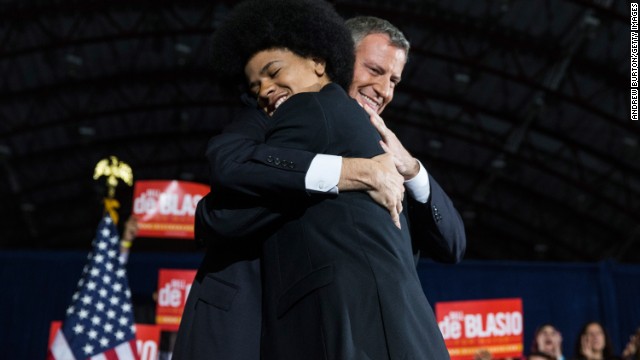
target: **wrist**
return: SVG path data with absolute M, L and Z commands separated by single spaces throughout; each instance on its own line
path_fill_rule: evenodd
M 420 170 L 420 166 L 419 162 L 416 158 L 412 158 L 411 165 L 407 167 L 408 170 L 403 174 L 402 174 L 405 180 L 410 180 L 416 176 L 417 176 Z
M 374 189 L 372 175 L 372 170 L 377 166 L 376 162 L 370 159 L 360 158 L 343 158 L 342 166 L 338 188 L 342 191 L 348 191 L 369 190 Z

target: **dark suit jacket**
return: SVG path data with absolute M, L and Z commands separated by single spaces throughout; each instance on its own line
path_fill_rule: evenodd
M 391 222 L 387 212 L 362 193 L 344 193 L 334 199 L 319 199 L 306 196 L 301 190 L 299 196 L 292 194 L 271 200 L 273 206 L 286 204 L 275 211 L 285 223 L 265 243 L 264 251 L 265 317 L 264 357 L 281 359 L 310 358 L 326 356 L 330 358 L 447 358 L 446 352 L 429 306 L 425 299 L 415 272 L 407 223 L 403 216 L 403 231 L 398 231 Z M 266 146 L 289 147 L 316 153 L 325 153 L 356 157 L 372 157 L 382 152 L 378 145 L 379 136 L 368 122 L 367 115 L 338 87 L 330 84 L 320 93 L 300 94 L 289 99 L 274 115 L 265 146 L 258 146 L 247 156 L 253 162 L 295 173 L 297 161 L 285 154 L 275 154 Z M 433 180 L 431 201 L 427 205 L 417 206 L 418 212 L 431 215 L 421 220 L 421 225 L 444 260 L 455 261 L 461 257 L 465 244 L 463 228 L 457 213 L 440 187 Z M 252 195 L 260 195 L 261 187 L 270 188 L 270 179 L 252 177 L 248 184 L 228 173 L 217 180 L 221 186 Z M 211 224 L 221 232 L 233 232 L 223 221 Z M 237 174 L 243 162 L 230 167 Z M 299 190 L 303 188 L 304 176 L 300 176 Z M 283 186 L 279 181 L 271 190 Z
M 347 156 L 371 157 L 382 152 L 376 143 L 379 138 L 360 109 L 336 86 L 328 86 L 321 94 L 293 97 L 276 112 L 266 145 L 259 136 L 251 136 L 251 124 L 246 122 L 210 142 L 208 155 L 212 168 L 212 186 L 234 196 L 227 202 L 211 193 L 198 207 L 199 223 L 227 237 L 235 237 L 235 244 L 243 237 L 265 238 L 284 221 L 291 219 L 277 234 L 268 240 L 265 254 L 275 254 L 280 258 L 288 254 L 296 260 L 305 250 L 286 245 L 284 254 L 272 247 L 274 243 L 306 244 L 305 249 L 318 245 L 312 239 L 336 239 L 335 235 L 321 233 L 300 238 L 299 228 L 319 230 L 328 221 L 340 238 L 357 239 L 364 228 L 374 236 L 366 243 L 374 247 L 353 258 L 329 246 L 325 250 L 328 263 L 319 267 L 293 261 L 289 271 L 280 270 L 271 275 L 273 265 L 267 261 L 267 320 L 264 358 L 311 358 L 326 353 L 329 358 L 401 358 L 405 354 L 410 358 L 423 358 L 421 354 L 431 354 L 426 358 L 437 359 L 446 357 L 432 314 L 419 286 L 410 256 L 411 251 L 405 218 L 403 232 L 395 231 L 386 211 L 375 204 L 364 194 L 341 194 L 339 198 L 322 201 L 308 197 L 304 191 L 304 176 L 316 151 Z M 464 231 L 459 217 L 450 201 L 434 179 L 430 178 L 432 191 L 428 204 L 413 204 L 411 213 L 421 218 L 412 229 L 418 230 L 429 254 L 440 260 L 454 262 L 461 258 L 465 245 Z M 340 320 L 359 325 L 346 334 L 347 324 L 340 324 L 334 313 L 324 311 L 326 299 L 335 299 L 329 307 L 342 307 L 350 315 Z M 332 208 L 347 209 L 354 204 L 366 206 L 352 214 L 359 226 L 339 229 L 345 213 Z M 354 290 L 354 299 L 375 297 L 379 291 L 383 293 L 376 304 L 354 304 L 350 295 L 343 299 L 345 289 Z M 269 209 L 246 205 L 242 200 L 246 196 L 260 196 Z M 387 295 L 399 291 L 412 300 L 408 302 Z M 388 289 L 389 284 L 397 284 L 400 278 L 412 286 Z M 333 295 L 309 294 L 316 287 L 322 288 Z M 371 269 L 369 275 L 353 277 L 348 276 L 367 268 Z M 396 302 L 405 315 L 409 312 L 411 316 L 398 316 L 394 310 Z M 315 306 L 298 305 L 300 299 L 317 302 Z M 386 240 L 391 247 L 381 252 L 376 250 Z M 244 266 L 241 261 L 228 266 L 237 270 Z M 384 224 L 382 233 L 392 231 L 381 237 L 381 229 L 370 224 Z M 248 358 L 229 354 L 220 358 Z M 307 97 L 312 97 L 311 103 L 299 104 Z M 188 307 L 182 320 L 191 318 Z M 355 290 L 363 287 L 368 290 L 359 295 Z M 399 237 L 398 244 L 388 240 L 394 236 Z M 299 150 L 287 150 L 278 146 L 295 147 Z M 331 326 L 318 326 L 328 322 L 337 322 Z M 308 210 L 310 214 L 300 217 L 300 213 Z M 226 242 L 219 235 L 216 242 Z M 386 283 L 381 287 L 375 284 L 379 281 Z M 279 224 L 265 232 L 269 225 Z M 322 335 L 328 338 L 318 342 Z
M 198 242 L 207 247 L 207 251 L 190 291 L 185 307 L 173 352 L 172 358 L 176 360 L 218 359 L 223 360 L 256 360 L 260 358 L 260 346 L 262 311 L 262 284 L 260 272 L 261 239 L 269 235 L 265 232 L 268 226 L 260 225 L 261 231 L 253 231 L 250 236 L 245 236 L 239 231 L 233 233 L 233 240 L 213 231 L 207 211 L 207 204 L 231 204 L 228 209 L 219 208 L 216 213 L 222 217 L 227 217 L 226 212 L 234 212 L 233 206 L 241 206 L 242 201 L 238 198 L 233 202 L 223 199 L 223 192 L 211 192 L 198 205 L 196 212 L 195 235 Z M 243 120 L 232 124 L 224 131 L 228 134 L 242 132 L 244 139 L 255 141 L 263 141 L 267 125 L 265 116 L 255 110 L 244 109 L 238 117 Z M 237 228 L 239 224 L 231 225 L 231 221 L 247 221 L 258 224 L 249 217 L 228 216 L 227 224 Z M 254 214 L 265 221 L 271 221 L 270 217 L 257 212 Z
M 226 129 L 224 133 L 211 139 L 208 144 L 206 156 L 210 165 L 210 175 L 212 190 L 218 194 L 207 197 L 207 204 L 200 215 L 211 228 L 210 233 L 232 237 L 245 236 L 258 231 L 275 220 L 279 214 L 272 211 L 277 204 L 282 208 L 301 199 L 309 197 L 334 197 L 330 194 L 308 194 L 305 188 L 305 177 L 311 162 L 317 153 L 306 150 L 274 146 L 274 142 L 266 140 L 266 132 L 269 126 L 277 117 L 270 119 L 259 110 L 247 111 Z M 440 262 L 457 263 L 462 259 L 466 246 L 466 240 L 462 220 L 450 199 L 434 177 L 429 174 L 430 196 L 425 205 L 406 196 L 404 208 L 408 217 L 415 252 L 420 251 L 423 257 L 428 257 Z M 258 198 L 271 209 L 257 208 L 249 203 Z M 248 201 L 239 203 L 232 198 L 250 199 Z M 221 197 L 229 201 L 223 204 L 219 201 Z

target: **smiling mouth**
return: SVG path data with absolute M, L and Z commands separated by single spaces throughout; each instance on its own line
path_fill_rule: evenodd
M 377 112 L 381 105 L 379 102 L 368 96 L 362 93 L 360 93 L 360 96 L 366 101 L 367 105 L 368 105 Z
M 274 105 L 274 110 L 276 109 L 283 103 L 288 99 L 288 96 L 283 96 L 276 101 Z
M 267 112 L 270 117 L 275 111 L 281 105 L 287 100 L 289 96 L 288 95 L 284 95 L 277 99 L 273 105 L 269 106 L 269 108 Z

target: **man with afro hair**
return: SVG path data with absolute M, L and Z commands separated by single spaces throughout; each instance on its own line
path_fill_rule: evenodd
M 212 172 L 212 193 L 198 205 L 197 233 L 209 242 L 209 248 L 191 293 L 185 312 L 175 355 L 185 354 L 184 337 L 199 336 L 200 341 L 190 341 L 200 347 L 208 338 L 201 333 L 205 317 L 211 316 L 203 303 L 232 313 L 245 292 L 259 294 L 245 270 L 235 271 L 245 266 L 251 274 L 260 274 L 255 248 L 264 237 L 264 280 L 265 314 L 262 357 L 268 359 L 365 359 L 412 358 L 446 359 L 448 355 L 415 272 L 406 216 L 397 216 L 403 230 L 398 230 L 370 198 L 360 193 L 342 193 L 336 198 L 290 195 L 285 199 L 271 196 L 287 189 L 292 173 L 306 171 L 310 161 L 304 159 L 299 171 L 296 159 L 322 152 L 370 158 L 383 152 L 378 143 L 380 137 L 370 125 L 365 114 L 335 85 L 328 84 L 318 93 L 293 96 L 269 118 L 258 112 L 246 112 L 244 120 L 233 125 L 224 135 L 243 134 L 234 141 L 263 141 L 267 130 L 266 144 L 255 146 L 250 160 L 273 169 L 284 170 L 281 174 L 252 180 L 260 183 L 248 189 L 224 178 L 239 168 L 234 166 L 216 167 Z M 353 64 L 353 44 L 343 30 L 342 20 L 325 3 L 316 1 L 267 1 L 242 3 L 215 36 L 213 57 L 219 77 L 229 84 L 244 84 L 245 64 L 263 50 L 286 49 L 301 57 L 324 61 L 329 79 L 348 90 Z M 237 160 L 238 156 L 215 146 L 213 139 L 208 153 L 211 163 L 217 165 L 226 154 Z M 217 358 L 257 358 L 256 354 L 245 357 L 240 346 Z M 255 328 L 243 339 L 252 347 L 260 334 Z M 299 156 L 287 157 L 286 147 L 297 148 Z M 186 314 L 199 306 L 200 315 Z M 459 260 L 463 246 L 452 255 Z M 454 207 L 445 201 L 444 210 Z M 196 358 L 192 353 L 181 358 Z M 215 333 L 209 341 L 215 343 Z
M 228 86 L 229 81 L 241 87 L 246 85 L 245 66 L 248 60 L 260 50 L 279 48 L 285 48 L 304 58 L 319 58 L 325 60 L 327 72 L 332 81 L 347 90 L 353 77 L 354 55 L 354 45 L 350 32 L 346 29 L 344 20 L 330 7 L 323 1 L 267 0 L 269 1 L 245 1 L 234 8 L 232 16 L 214 34 L 212 41 L 211 65 L 218 80 Z

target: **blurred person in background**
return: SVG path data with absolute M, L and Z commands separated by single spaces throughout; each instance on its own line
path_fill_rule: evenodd
M 557 360 L 566 360 L 562 352 L 562 334 L 551 324 L 547 323 L 538 327 L 535 332 L 531 348 L 530 357 L 534 355 L 538 356 L 547 355 L 550 359 Z
M 131 214 L 125 223 L 121 238 L 120 245 L 120 259 L 122 263 L 126 264 L 128 261 L 130 250 L 137 235 L 138 231 L 138 225 L 137 218 Z
M 577 338 L 576 339 L 574 349 L 574 360 L 616 360 L 621 358 L 614 356 L 611 340 L 608 334 L 602 324 L 596 321 L 592 321 L 585 324 L 581 329 Z
M 622 353 L 622 358 L 625 360 L 640 360 L 640 327 L 638 327 L 635 334 L 631 335 L 629 341 L 625 347 Z

